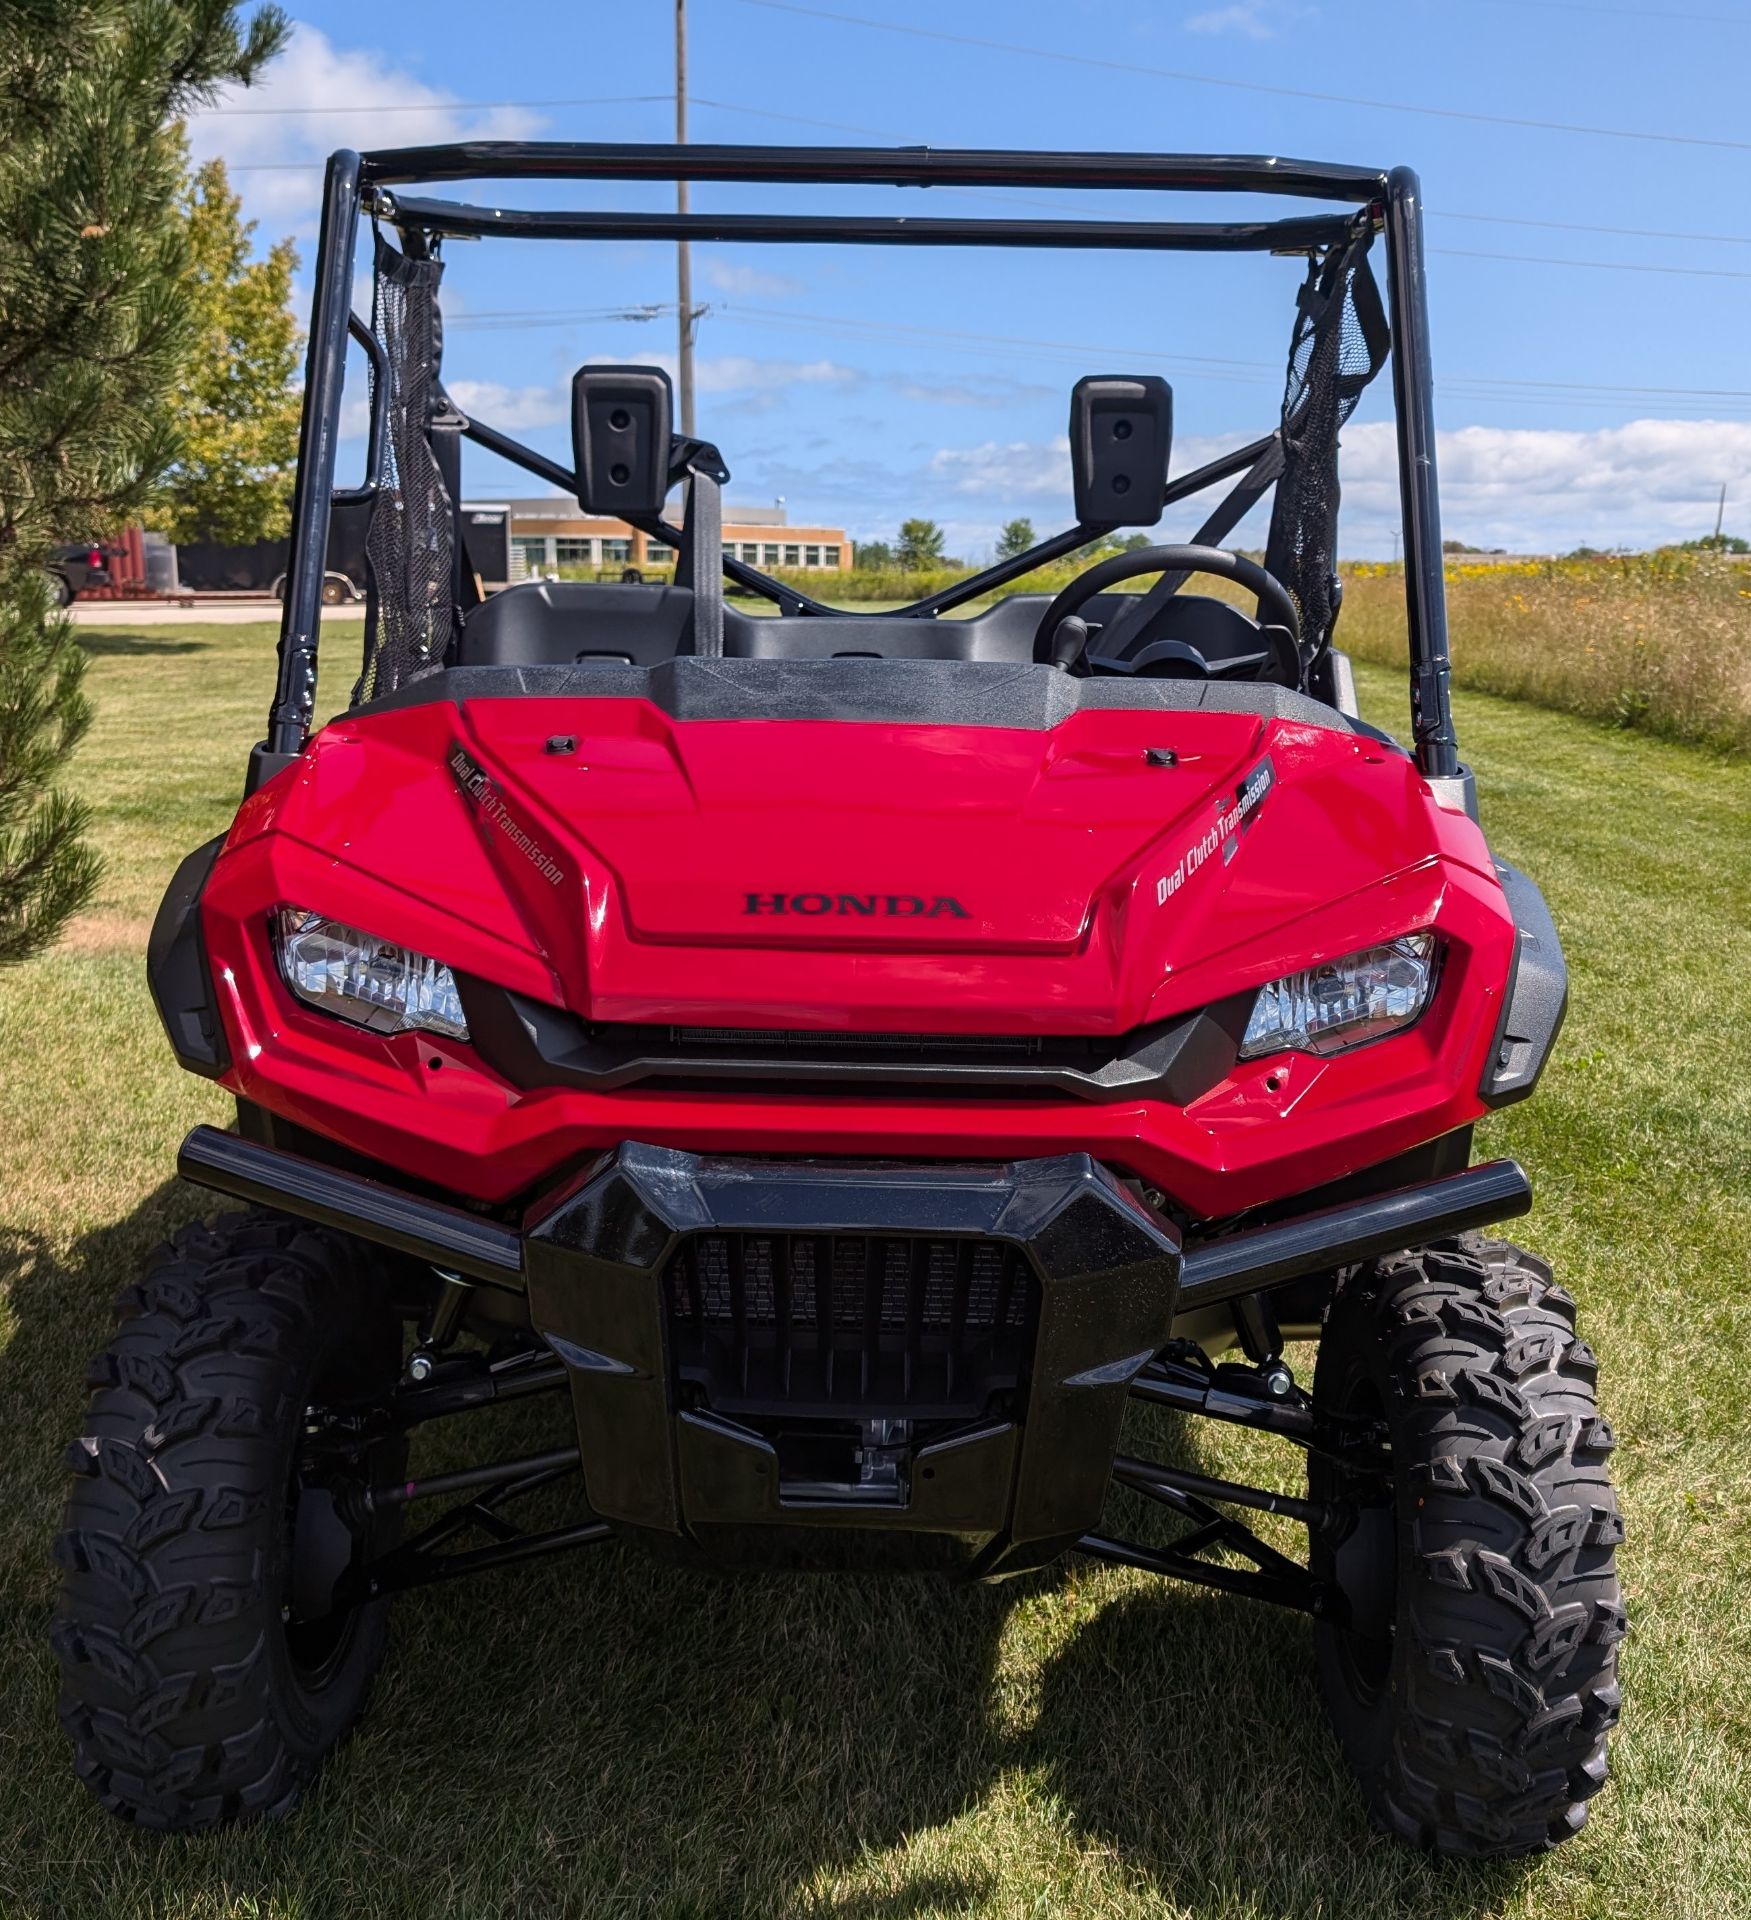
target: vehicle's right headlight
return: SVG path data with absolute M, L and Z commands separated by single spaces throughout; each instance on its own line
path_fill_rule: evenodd
M 1257 994 L 1240 1051 L 1242 1059 L 1283 1051 L 1300 1051 L 1323 1055 L 1337 1053 L 1409 1026 L 1420 1016 L 1431 998 L 1437 970 L 1438 944 L 1431 933 L 1415 933 L 1267 983 Z
M 283 906 L 274 918 L 274 943 L 283 979 L 300 1001 L 381 1034 L 423 1030 L 465 1040 L 470 1036 L 454 978 L 448 966 L 312 912 Z

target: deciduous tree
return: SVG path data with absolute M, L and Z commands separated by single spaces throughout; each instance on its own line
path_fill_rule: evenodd
M 922 571 L 942 564 L 945 536 L 937 523 L 926 519 L 912 518 L 902 523 L 897 540 L 895 557 L 898 565 L 908 571 Z
M 996 557 L 1000 560 L 1007 560 L 1018 556 L 1036 543 L 1036 536 L 1032 521 L 1024 517 L 1019 517 L 1006 523 L 999 535 L 996 545 Z
M 223 161 L 214 159 L 195 172 L 182 198 L 188 263 L 184 282 L 192 336 L 187 375 L 174 392 L 173 413 L 182 448 L 164 483 L 162 504 L 152 518 L 178 543 L 207 540 L 234 545 L 281 537 L 288 529 L 299 420 L 299 395 L 294 386 L 301 337 L 290 304 L 297 253 L 287 238 L 258 260 L 250 258 L 254 223 L 242 221 L 240 198 L 231 190 Z

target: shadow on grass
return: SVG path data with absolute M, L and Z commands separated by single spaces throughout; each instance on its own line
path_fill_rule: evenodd
M 298 1910 L 302 1912 L 730 1915 L 817 1912 L 842 1920 L 914 1920 L 1016 1898 L 1033 1849 L 1060 1819 L 1114 1871 L 1189 1911 L 1416 1913 L 1424 1920 L 1467 1920 L 1500 1905 L 1514 1871 L 1434 1868 L 1371 1834 L 1319 1715 L 1302 1622 L 1169 1584 L 1123 1591 L 1068 1634 L 1038 1676 L 1033 1716 L 1000 1710 L 1004 1640 L 1063 1608 L 1089 1613 L 1089 1573 L 1066 1566 L 998 1588 L 953 1586 L 935 1579 L 731 1577 L 682 1573 L 618 1545 L 402 1597 L 373 1709 L 299 1812 L 286 1824 L 188 1840 L 159 1840 L 113 1825 L 75 1787 L 52 1711 L 50 1548 L 60 1504 L 59 1451 L 79 1426 L 80 1356 L 106 1338 L 108 1302 L 154 1244 L 201 1208 L 200 1196 L 168 1181 L 127 1218 L 81 1239 L 64 1264 L 29 1239 L 13 1243 L 14 1334 L 0 1355 L 0 1403 L 20 1440 L 22 1509 L 6 1523 L 3 1587 L 23 1601 L 0 1631 L 12 1677 L 15 1761 L 0 1809 L 22 1912 Z M 476 1460 L 543 1443 L 561 1403 L 470 1416 L 457 1448 Z
M 183 655 L 207 650 L 213 643 L 204 640 L 181 638 L 154 638 L 143 635 L 118 634 L 84 629 L 75 629 L 76 642 L 83 651 L 94 656 Z

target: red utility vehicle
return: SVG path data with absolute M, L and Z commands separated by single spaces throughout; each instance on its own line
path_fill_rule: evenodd
M 153 1827 L 192 1828 L 288 1808 L 362 1708 L 394 1590 L 617 1536 L 687 1564 L 933 1569 L 993 1580 L 1078 1552 L 1303 1610 L 1333 1723 L 1375 1818 L 1412 1843 L 1468 1855 L 1539 1849 L 1577 1829 L 1603 1779 L 1623 1619 L 1594 1360 L 1544 1262 L 1478 1230 L 1531 1204 L 1519 1166 L 1472 1159 L 1473 1124 L 1534 1088 L 1567 998 L 1561 950 L 1537 888 L 1491 854 L 1451 727 L 1417 181 L 1412 175 L 1270 160 L 910 151 L 474 146 L 334 156 L 328 176 L 277 695 L 235 822 L 178 870 L 151 939 L 151 984 L 178 1059 L 237 1097 L 237 1132 L 195 1129 L 180 1171 L 252 1208 L 182 1232 L 129 1291 L 73 1462 L 57 1640 L 79 1773 L 113 1811 Z M 442 387 L 438 292 L 446 237 L 492 235 L 1274 251 L 1303 261 L 1280 417 L 1250 445 L 1173 475 L 1171 391 L 1158 376 L 1087 376 L 1070 398 L 1073 528 L 898 613 L 845 613 L 739 563 L 721 545 L 719 450 L 675 431 L 660 370 L 589 365 L 575 378 L 573 469 L 461 413 Z M 525 211 L 414 197 L 421 179 L 689 180 L 1289 193 L 1326 210 L 1213 223 Z M 1335 632 L 1338 431 L 1390 354 L 1398 419 L 1412 695 L 1409 749 L 1360 718 Z M 532 582 L 480 598 L 460 506 L 462 442 L 482 444 L 679 551 L 676 586 Z M 1291 1497 L 1133 1456 L 1120 1423 L 1137 1401 L 1275 1433 L 1306 1456 L 1306 1491 Z M 370 510 L 365 666 L 347 711 L 310 737 L 328 519 L 334 500 Z M 552 1393 L 562 1425 L 543 1452 L 410 1479 L 409 1433 L 492 1402 Z M 1009 583 L 1227 483 L 1191 539 L 1101 558 L 1052 600 Z M 367 486 L 337 495 L 333 451 L 349 330 L 373 365 Z M 1130 1542 L 1102 1516 L 1115 1487 L 1186 1519 L 1171 1545 Z M 506 1518 L 512 1501 L 578 1476 L 579 1512 L 533 1532 Z M 373 322 L 351 317 L 359 213 L 376 227 Z M 1307 1530 L 1299 1561 L 1237 1517 L 1263 1508 Z M 1263 565 L 1222 544 L 1271 495 Z M 775 606 L 765 619 L 725 605 L 725 575 Z M 1248 604 L 1185 589 L 1198 575 L 1224 578 Z M 1293 1340 L 1319 1341 L 1309 1378 L 1286 1358 Z

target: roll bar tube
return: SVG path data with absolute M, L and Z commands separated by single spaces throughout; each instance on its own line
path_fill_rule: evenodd
M 326 171 L 292 510 L 292 533 L 279 644 L 278 682 L 265 745 L 270 757 L 297 755 L 308 738 L 315 700 L 321 596 L 327 549 L 327 524 L 333 490 L 351 306 L 354 249 L 360 203 L 361 158 L 357 152 L 342 149 L 331 156 Z
M 1411 662 L 1411 707 L 1413 746 L 1418 769 L 1428 778 L 1449 778 L 1460 771 L 1449 693 L 1451 672 L 1436 465 L 1436 441 L 1420 183 L 1414 171 L 1400 167 L 1389 174 L 1384 213 L 1393 353 L 1391 357 L 1405 551 L 1406 614 Z

